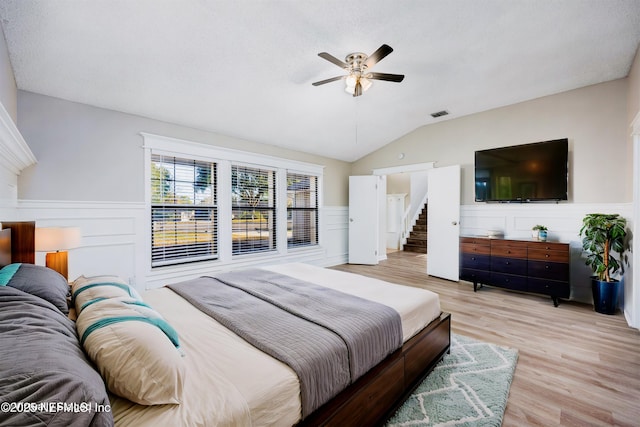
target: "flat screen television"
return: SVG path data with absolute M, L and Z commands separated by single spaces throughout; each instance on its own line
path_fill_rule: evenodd
M 567 200 L 568 186 L 568 138 L 477 151 L 475 151 L 475 200 L 486 202 L 515 202 L 556 201 Z

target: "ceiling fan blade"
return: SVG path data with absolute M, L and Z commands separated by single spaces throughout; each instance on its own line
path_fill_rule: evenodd
M 371 67 L 391 53 L 394 50 L 389 46 L 384 44 L 379 48 L 367 58 L 364 64 L 367 68 L 371 68 Z
M 367 74 L 367 78 L 372 79 L 388 81 L 395 82 L 402 82 L 405 76 L 403 75 L 396 74 L 382 73 L 377 73 L 373 72 L 375 73 L 369 73 Z
M 318 53 L 318 56 L 344 69 L 348 69 L 348 64 L 342 61 L 337 58 L 326 52 L 320 52 L 322 53 Z
M 334 77 L 316 82 L 312 83 L 313 86 L 317 86 L 321 85 L 346 78 L 348 76 L 337 76 L 335 77 Z

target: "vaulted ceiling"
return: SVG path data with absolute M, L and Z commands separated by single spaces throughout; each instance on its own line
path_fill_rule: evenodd
M 1 0 L 0 14 L 18 89 L 143 116 L 262 143 L 271 144 L 351 162 L 424 125 L 627 76 L 640 41 L 640 0 L 379 0 L 361 1 L 347 0 L 90 0 Z M 341 69 L 316 55 L 325 51 L 340 59 L 353 52 L 372 53 L 385 42 L 395 50 L 371 70 L 406 75 L 402 83 L 375 81 L 369 90 L 356 99 L 345 92 L 343 80 L 316 87 L 310 83 L 343 74 Z M 433 119 L 431 113 L 448 109 L 449 115 Z

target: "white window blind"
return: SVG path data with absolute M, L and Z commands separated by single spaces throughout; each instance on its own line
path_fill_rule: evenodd
M 236 255 L 276 250 L 276 212 L 275 171 L 267 169 L 257 168 L 232 164 L 232 254 Z
M 318 244 L 318 178 L 314 176 L 295 173 L 287 173 L 287 242 L 289 248 L 316 245 Z
M 152 246 L 151 255 L 153 267 L 217 258 L 217 228 L 216 163 L 153 154 L 151 158 L 151 231 Z

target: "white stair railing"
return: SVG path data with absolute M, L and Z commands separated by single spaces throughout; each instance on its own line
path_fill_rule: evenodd
M 399 248 L 402 249 L 403 245 L 406 244 L 407 240 L 412 228 L 412 224 L 410 218 L 411 218 L 410 213 L 410 205 L 404 212 L 402 220 L 402 226 L 400 236 Z

